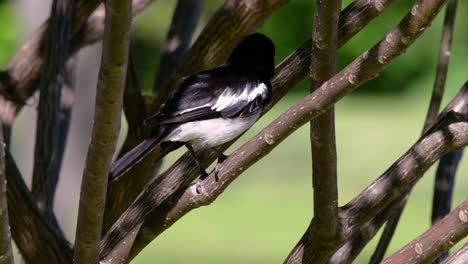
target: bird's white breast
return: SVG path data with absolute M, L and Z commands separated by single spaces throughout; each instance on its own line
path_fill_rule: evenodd
M 212 147 L 220 145 L 233 139 L 240 135 L 254 124 L 260 113 L 246 118 L 218 118 L 206 120 L 189 122 L 182 124 L 169 134 L 164 141 L 171 141 L 190 142 L 194 148 L 207 147 Z

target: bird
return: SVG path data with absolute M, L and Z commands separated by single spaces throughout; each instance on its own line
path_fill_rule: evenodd
M 215 68 L 198 73 L 184 78 L 169 98 L 161 107 L 158 112 L 144 121 L 152 130 L 150 136 L 120 158 L 113 162 L 109 175 L 110 180 L 116 180 L 158 145 L 163 149 L 171 147 L 170 151 L 185 145 L 195 162 L 200 172 L 200 176 L 196 183 L 200 184 L 209 174 L 202 165 L 196 154 L 196 150 L 210 148 L 218 154 L 218 160 L 213 172 L 216 178 L 221 164 L 228 157 L 217 147 L 236 138 L 252 126 L 260 116 L 265 106 L 270 100 L 272 96 L 272 86 L 270 81 L 274 73 L 274 65 L 275 47 L 271 39 L 261 33 L 254 33 L 244 38 L 233 50 L 223 64 Z

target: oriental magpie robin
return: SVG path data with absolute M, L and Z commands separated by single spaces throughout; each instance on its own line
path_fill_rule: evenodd
M 176 148 L 173 143 L 170 151 L 183 145 L 187 147 L 200 170 L 201 175 L 198 182 L 204 179 L 208 174 L 202 166 L 195 154 L 194 149 L 211 148 L 218 154 L 218 162 L 215 168 L 215 177 L 220 163 L 227 157 L 215 147 L 234 139 L 252 126 L 259 117 L 264 106 L 272 96 L 272 91 L 270 81 L 274 71 L 274 58 L 275 48 L 271 40 L 262 34 L 256 33 L 246 37 L 232 52 L 225 63 L 216 68 L 199 73 L 185 78 L 172 95 L 162 107 L 159 112 L 145 121 L 147 125 L 155 127 L 151 136 L 112 164 L 110 172 L 110 180 L 116 179 L 156 146 L 160 145 L 164 149 L 168 142 L 176 142 Z

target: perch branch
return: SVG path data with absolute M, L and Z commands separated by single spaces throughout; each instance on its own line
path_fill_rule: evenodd
M 309 39 L 281 63 L 276 67 L 275 76 L 272 81 L 274 91 L 272 100 L 270 104 L 266 106 L 264 112 L 268 111 L 275 104 L 297 84 L 306 76 L 310 65 L 310 53 L 311 39 Z M 342 46 L 365 26 L 395 1 L 379 1 L 371 2 L 364 0 L 359 0 L 353 2 L 344 9 L 340 14 L 339 27 L 338 46 Z M 123 175 L 122 179 L 116 182 L 112 182 L 109 188 L 109 192 L 114 192 L 120 195 L 118 200 L 112 203 L 115 206 L 111 213 L 113 217 L 106 217 L 105 221 L 113 224 L 121 214 L 137 196 L 141 191 L 143 186 L 139 189 L 132 189 L 128 188 L 128 183 L 134 182 L 136 177 L 143 177 L 148 174 L 147 163 L 152 164 L 152 159 L 156 155 L 152 152 L 147 159 L 143 160 L 139 166 L 130 173 Z M 195 179 L 198 173 L 194 169 L 192 174 L 183 173 L 174 178 L 174 182 L 168 181 L 168 186 L 186 186 Z M 215 159 L 214 155 L 202 157 L 207 165 Z M 147 232 L 149 239 L 143 239 L 150 242 L 154 238 L 153 234 L 158 232 Z M 168 190 L 167 186 L 160 185 L 160 190 Z M 191 159 L 187 158 L 186 162 L 192 167 Z M 166 173 L 158 177 L 167 177 L 170 173 Z M 167 196 L 161 196 L 161 203 Z M 170 195 L 176 191 L 164 193 Z M 147 242 L 141 244 L 146 245 Z M 183 163 L 178 163 L 182 166 Z
M 392 256 L 383 261 L 382 264 L 399 263 L 415 264 L 424 263 L 429 263 L 433 260 L 440 254 L 451 247 L 459 241 L 468 235 L 468 200 L 465 200 L 462 204 L 451 212 L 445 217 L 436 223 L 427 231 L 404 247 Z
M 101 235 L 103 216 L 105 207 L 108 173 L 120 129 L 120 122 L 124 88 L 125 84 L 128 58 L 129 36 L 132 2 L 128 0 L 115 0 L 106 2 L 106 11 L 107 11 L 103 41 L 103 49 L 96 96 L 96 105 L 91 140 L 89 147 L 82 181 L 75 244 L 75 263 L 80 264 L 94 263 L 98 262 L 98 246 Z
M 332 106 L 327 111 L 310 122 L 310 137 L 312 156 L 312 175 L 314 200 L 314 215 L 316 224 L 316 228 L 309 231 L 316 234 L 319 239 L 325 243 L 330 240 L 334 240 L 339 233 L 338 216 L 337 164 L 335 130 L 335 120 L 334 107 Z M 336 58 L 337 42 L 338 22 L 341 6 L 341 0 L 319 1 L 316 4 L 314 23 L 312 36 L 310 73 L 311 81 L 310 90 L 312 93 L 316 90 L 325 82 L 333 76 L 336 70 Z

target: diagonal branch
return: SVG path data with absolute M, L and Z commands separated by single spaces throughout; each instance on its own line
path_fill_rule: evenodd
M 5 172 L 5 145 L 3 139 L 3 132 L 1 121 L 0 123 L 0 263 L 5 264 L 13 264 L 14 260 L 12 251 L 11 238 L 9 218 L 8 214 L 7 195 L 7 190 Z
M 54 264 L 73 263 L 73 254 L 68 241 L 64 238 L 62 233 L 49 223 L 39 209 L 34 199 L 28 189 L 11 155 L 7 151 L 5 162 L 7 185 L 8 207 L 12 236 L 22 256 L 26 263 L 47 263 Z
M 97 86 L 96 105 L 91 140 L 88 151 L 82 182 L 75 245 L 75 264 L 94 263 L 98 262 L 98 246 L 101 235 L 102 222 L 105 205 L 108 172 L 117 141 L 120 128 L 120 122 L 124 88 L 125 84 L 127 67 L 129 42 L 129 35 L 131 16 L 131 0 L 116 0 L 105 3 L 107 11 L 103 41 L 103 49 L 99 77 Z
M 185 55 L 190 45 L 191 40 L 200 15 L 202 10 L 203 0 L 178 0 L 172 19 L 165 43 L 161 51 L 161 57 L 159 65 L 159 68 L 153 89 L 153 93 L 157 93 L 160 87 L 167 77 L 172 75 L 175 69 L 180 63 Z
M 442 264 L 461 264 L 468 263 L 468 243 L 464 243 L 466 244 L 460 249 L 456 252 L 443 261 Z
M 468 235 L 468 200 L 465 200 L 462 204 L 451 212 L 445 217 L 436 223 L 428 230 L 423 234 L 408 244 L 392 256 L 383 261 L 382 264 L 399 263 L 417 264 L 420 263 L 429 263 L 442 253 L 450 248 Z
M 393 202 L 378 214 L 370 221 L 365 224 L 360 228 L 353 233 L 350 237 L 333 255 L 330 259 L 329 263 L 337 264 L 341 264 L 352 263 L 364 248 L 372 239 L 377 233 L 381 227 L 392 213 L 392 209 L 398 206 L 402 203 L 402 200 L 398 200 Z
M 445 87 L 445 83 L 450 55 L 451 46 L 456 8 L 456 0 L 450 0 L 447 4 L 440 48 L 435 83 L 434 81 L 433 91 L 423 129 L 424 133 L 434 122 L 438 115 Z M 454 181 L 455 171 L 450 175 L 445 175 L 438 173 L 446 170 L 447 165 L 453 163 L 453 157 L 461 156 L 461 152 L 457 152 L 458 154 L 449 153 L 447 157 L 443 157 L 439 163 L 439 168 L 436 175 L 436 182 L 441 182 L 434 185 L 434 193 L 440 193 L 436 190 L 441 186 L 445 186 L 441 192 L 441 196 L 434 197 L 433 205 L 442 203 L 445 207 L 447 204 L 447 200 L 450 200 Z M 407 202 L 403 202 L 400 207 L 396 208 L 389 218 L 379 242 L 371 259 L 370 264 L 376 264 L 381 262 L 390 243 Z M 450 202 L 445 210 L 446 215 L 450 210 Z M 456 162 L 453 169 L 456 170 Z M 410 196 L 410 192 L 406 196 Z
M 47 56 L 44 70 L 40 84 L 40 95 L 38 111 L 33 175 L 32 186 L 32 192 L 36 198 L 39 207 L 51 220 L 54 224 L 58 225 L 53 212 L 53 207 L 55 192 L 59 178 L 60 161 L 61 163 L 59 140 L 61 138 L 60 129 L 60 108 L 62 84 L 64 78 L 66 58 L 68 53 L 69 39 L 74 6 L 75 0 L 54 0 L 52 4 L 47 41 Z
M 380 177 L 370 185 L 351 201 L 346 205 L 340 208 L 340 224 L 342 228 L 342 232 L 339 240 L 320 248 L 319 254 L 311 256 L 306 261 L 306 263 L 313 263 L 322 255 L 333 253 L 357 231 L 364 225 L 370 221 L 386 207 L 399 199 L 422 177 L 424 173 L 435 161 L 448 152 L 464 147 L 468 142 L 468 108 L 466 103 L 468 102 L 468 81 L 460 92 L 452 101 L 443 113 L 437 123 L 433 125 L 423 137 L 415 144 Z M 308 238 L 304 236 L 290 255 L 285 263 L 295 263 L 297 256 L 303 252 L 303 244 L 307 242 Z
M 337 164 L 335 130 L 335 122 L 334 107 L 332 106 L 324 113 L 311 121 L 310 126 L 310 137 L 312 152 L 312 172 L 314 203 L 314 215 L 317 228 L 309 230 L 325 243 L 330 240 L 334 240 L 339 233 L 338 216 Z M 317 1 L 312 37 L 311 56 L 312 57 L 310 71 L 311 82 L 310 89 L 312 93 L 320 87 L 325 82 L 333 76 L 336 71 L 336 58 L 337 42 L 338 22 L 341 6 L 341 0 L 333 0 L 329 1 Z
M 269 110 L 274 105 L 307 75 L 310 64 L 311 55 L 310 53 L 311 39 L 306 41 L 295 51 L 276 67 L 275 76 L 272 81 L 274 91 L 272 100 L 270 104 L 266 106 L 265 112 Z M 395 0 L 381 1 L 377 1 L 382 5 L 376 5 L 375 2 L 364 0 L 357 0 L 352 3 L 340 13 L 338 44 L 339 46 L 343 45 L 356 34 L 366 25 L 387 8 Z M 106 222 L 109 221 L 112 225 L 121 214 L 137 196 L 141 191 L 143 186 L 139 189 L 128 188 L 128 182 L 134 182 L 136 177 L 143 177 L 148 173 L 147 164 L 152 164 L 152 158 L 158 155 L 151 153 L 147 159 L 143 160 L 133 172 L 125 174 L 119 181 L 110 183 L 109 192 L 119 193 L 121 198 L 112 203 L 116 208 L 111 212 L 114 217 L 106 217 Z M 162 185 L 154 191 L 163 190 L 168 190 L 175 186 L 186 186 L 197 177 L 197 171 L 192 169 L 193 173 L 186 172 L 176 176 L 173 181 L 167 181 L 168 186 Z M 201 157 L 208 166 L 216 157 L 213 155 Z M 193 166 L 191 158 L 187 158 L 188 167 Z M 147 232 L 149 236 L 154 238 L 153 232 Z M 173 172 L 158 176 L 165 177 Z M 169 193 L 165 192 L 168 195 L 173 194 L 177 189 Z M 159 203 L 168 197 L 163 196 Z M 380 7 L 377 10 L 376 6 Z

